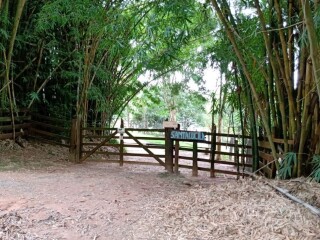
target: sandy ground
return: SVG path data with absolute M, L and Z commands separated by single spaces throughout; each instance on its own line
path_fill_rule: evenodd
M 212 179 L 205 177 L 193 177 L 183 174 L 177 175 L 167 174 L 161 167 L 150 167 L 126 165 L 120 168 L 117 164 L 108 164 L 101 162 L 86 162 L 82 164 L 75 165 L 67 161 L 67 149 L 46 145 L 26 143 L 25 149 L 2 142 L 0 150 L 0 239 L 103 239 L 107 240 L 140 239 L 320 239 L 320 218 L 310 213 L 300 206 L 275 193 L 269 188 L 262 187 L 252 190 L 258 184 L 248 180 L 238 181 L 220 178 Z M 248 220 L 244 222 L 240 221 L 244 217 L 242 211 L 247 208 L 250 201 L 252 206 L 256 203 L 258 208 L 263 208 L 265 213 L 265 219 L 260 219 L 257 211 L 254 216 L 247 211 Z M 272 222 L 273 216 L 277 217 L 277 234 L 268 236 L 268 232 L 274 229 L 261 231 L 257 230 Z M 226 228 L 226 219 L 230 218 L 229 223 L 238 229 L 238 233 Z M 235 224 L 232 216 L 239 214 L 243 217 L 238 218 L 239 225 Z M 280 202 L 284 205 L 274 210 L 270 206 Z M 258 226 L 250 228 L 250 221 L 258 222 Z M 191 224 L 189 220 L 198 214 L 205 217 L 197 217 Z M 245 194 L 235 193 L 242 188 Z M 242 203 L 238 208 L 236 204 L 229 203 Z M 205 224 L 207 230 L 201 230 Z M 238 199 L 239 194 L 244 197 Z

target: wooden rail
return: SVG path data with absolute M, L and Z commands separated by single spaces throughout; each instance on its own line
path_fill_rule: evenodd
M 145 164 L 164 166 L 163 160 L 167 157 L 165 153 L 166 142 L 164 129 L 138 129 L 126 128 L 124 134 L 115 133 L 119 128 L 101 128 L 87 127 L 81 129 L 81 136 L 82 140 L 81 149 L 81 154 L 88 156 L 97 156 L 89 159 L 98 159 L 105 154 L 104 161 L 109 162 L 123 164 Z M 253 155 L 245 152 L 253 147 L 249 146 L 242 146 L 241 144 L 226 142 L 217 142 L 214 134 L 210 133 L 206 133 L 210 140 L 201 141 L 201 143 L 191 145 L 188 147 L 184 145 L 182 147 L 180 141 L 174 141 L 173 145 L 175 146 L 173 152 L 172 157 L 174 161 L 171 166 L 174 171 L 178 173 L 180 167 L 183 168 L 191 169 L 194 176 L 197 176 L 199 171 L 210 172 L 210 176 L 214 176 L 217 174 L 228 174 L 236 176 L 245 176 L 243 169 L 252 167 L 251 163 L 243 161 L 244 158 L 252 158 Z M 239 152 L 221 151 L 217 151 L 211 147 L 213 142 L 216 145 L 232 148 L 238 147 Z M 221 160 L 216 160 L 212 161 L 210 157 L 216 154 L 227 157 L 237 157 L 239 161 Z M 218 134 L 228 139 L 240 136 L 232 134 Z M 140 132 L 149 134 L 155 133 L 154 136 L 146 136 Z M 102 133 L 113 132 L 112 136 L 107 134 L 101 135 Z M 100 134 L 94 134 L 98 129 Z M 114 151 L 107 151 L 111 147 Z M 158 144 L 152 141 L 158 141 Z M 246 140 L 249 137 L 245 136 Z
M 271 148 L 270 143 L 266 140 L 260 140 L 259 143 L 259 167 L 266 177 L 270 178 L 274 178 L 276 173 L 276 169 L 275 162 L 279 160 L 274 158 L 271 153 Z M 283 149 L 284 141 L 284 139 L 274 138 L 273 139 L 273 143 L 274 141 L 275 145 Z M 288 140 L 288 144 L 289 146 L 293 146 L 294 142 L 293 140 Z M 281 158 L 283 157 L 283 153 L 277 153 L 277 158 Z

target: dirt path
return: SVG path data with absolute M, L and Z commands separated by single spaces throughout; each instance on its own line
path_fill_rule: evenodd
M 115 165 L 99 163 L 89 163 L 81 165 L 68 167 L 67 169 L 48 172 L 31 171 L 9 172 L 0 172 L 0 185 L 2 190 L 0 196 L 1 215 L 14 214 L 13 218 L 21 218 L 13 222 L 13 231 L 20 230 L 16 233 L 24 235 L 31 239 L 93 239 L 98 236 L 102 239 L 127 239 L 128 228 L 144 214 L 142 207 L 154 198 L 168 196 L 183 191 L 189 187 L 183 183 L 183 178 L 168 176 L 164 173 L 145 171 L 141 168 L 136 170 L 132 168 L 121 168 Z
M 78 165 L 66 162 L 67 150 L 46 145 L 30 144 L 24 149 L 0 150 L 0 186 L 0 239 L 101 239 L 108 240 L 137 239 L 282 239 L 320 239 L 319 218 L 311 214 L 306 210 L 284 198 L 259 182 L 226 180 L 221 178 L 213 179 L 203 177 L 193 178 L 188 175 L 169 175 L 160 167 L 125 166 L 120 168 L 117 164 L 108 164 L 99 162 L 88 162 Z

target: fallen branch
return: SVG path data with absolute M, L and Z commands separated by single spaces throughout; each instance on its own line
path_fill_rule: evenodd
M 296 202 L 301 204 L 308 209 L 313 213 L 319 216 L 320 218 L 320 209 L 317 208 L 305 202 L 291 194 L 289 192 L 287 189 L 285 189 L 275 186 L 271 186 L 273 185 L 268 184 L 281 193 L 290 199 Z
M 289 192 L 287 189 L 281 188 L 273 185 L 266 181 L 262 179 L 259 180 L 261 180 L 266 184 L 279 192 L 284 195 L 288 198 L 295 202 L 296 202 L 302 205 L 306 208 L 310 210 L 311 212 L 319 217 L 320 217 L 320 209 L 309 204 L 289 193 Z M 253 173 L 247 172 L 246 171 L 244 172 L 253 178 L 256 179 L 258 176 Z

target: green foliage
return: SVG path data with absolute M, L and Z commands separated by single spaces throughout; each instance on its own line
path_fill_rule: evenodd
M 281 179 L 285 179 L 293 177 L 292 176 L 292 174 L 293 166 L 297 164 L 297 158 L 296 153 L 292 152 L 287 152 L 284 157 L 284 158 L 281 163 L 280 166 L 278 173 L 278 174 Z
M 320 183 L 320 155 L 314 155 L 311 163 L 313 164 L 313 170 L 311 174 L 311 178 L 315 180 L 316 182 Z
M 32 92 L 29 94 L 30 100 L 39 101 L 40 99 L 37 93 L 38 92 Z

